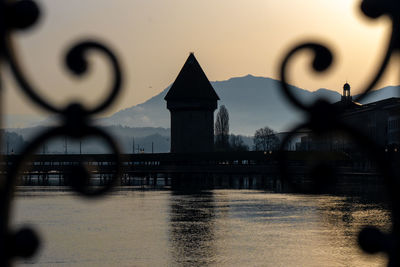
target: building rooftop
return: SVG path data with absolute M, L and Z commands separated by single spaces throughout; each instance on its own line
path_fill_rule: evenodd
M 400 109 L 400 98 L 394 97 L 390 98 L 389 98 L 366 104 L 360 105 L 362 104 L 354 105 L 347 106 L 344 113 L 345 116 L 350 115 L 352 115 L 356 113 L 371 112 L 372 111 L 383 110 Z
M 219 98 L 215 91 L 195 57 L 193 53 L 191 53 L 185 63 L 167 94 L 164 99 L 168 101 L 171 100 L 190 100 L 194 99 L 203 100 L 209 100 L 214 101 L 219 100 Z

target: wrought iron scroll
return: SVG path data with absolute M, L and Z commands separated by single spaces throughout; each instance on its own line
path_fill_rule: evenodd
M 105 100 L 92 109 L 88 109 L 80 103 L 71 103 L 63 108 L 57 107 L 41 96 L 26 75 L 18 59 L 13 42 L 12 32 L 16 30 L 22 30 L 30 27 L 35 24 L 40 15 L 40 10 L 35 2 L 28 0 L 14 1 L 0 0 L 0 62 L 4 65 L 8 65 L 19 87 L 33 102 L 46 111 L 59 115 L 61 119 L 60 125 L 47 130 L 32 141 L 17 158 L 8 170 L 5 179 L 0 181 L 0 266 L 10 266 L 15 258 L 20 257 L 25 258 L 34 255 L 40 244 L 39 236 L 31 229 L 26 228 L 15 231 L 10 225 L 11 205 L 20 169 L 29 157 L 33 157 L 38 148 L 46 141 L 57 136 L 66 136 L 76 139 L 81 139 L 87 137 L 99 137 L 106 143 L 113 152 L 115 170 L 113 176 L 104 186 L 97 188 L 88 186 L 89 174 L 83 165 L 71 167 L 72 172 L 70 184 L 73 189 L 82 195 L 90 198 L 105 195 L 117 182 L 121 174 L 121 163 L 119 150 L 116 143 L 109 134 L 92 124 L 92 116 L 107 109 L 114 101 L 120 91 L 123 79 L 121 69 L 117 59 L 113 52 L 99 42 L 92 40 L 86 40 L 79 43 L 70 48 L 65 57 L 66 68 L 76 75 L 83 76 L 87 71 L 89 67 L 84 55 L 89 51 L 96 51 L 105 55 L 112 67 L 113 82 L 109 93 Z
M 361 132 L 344 123 L 340 118 L 340 114 L 344 111 L 345 106 L 333 105 L 322 99 L 318 99 L 312 104 L 307 105 L 299 100 L 291 91 L 288 85 L 288 81 L 287 68 L 291 61 L 294 54 L 300 51 L 307 50 L 313 52 L 313 56 L 312 69 L 317 72 L 323 72 L 329 69 L 334 59 L 332 52 L 324 45 L 317 42 L 306 42 L 296 46 L 286 54 L 282 62 L 280 68 L 280 76 L 282 83 L 282 90 L 289 101 L 295 106 L 307 114 L 307 121 L 297 126 L 290 132 L 282 142 L 281 151 L 283 151 L 289 141 L 298 130 L 305 128 L 309 129 L 317 135 L 321 135 L 328 134 L 332 131 L 339 130 L 344 132 L 350 136 L 359 146 L 365 149 L 368 156 L 375 161 L 377 168 L 381 173 L 391 202 L 392 214 L 392 228 L 391 233 L 384 233 L 372 226 L 365 227 L 359 234 L 358 240 L 359 244 L 364 251 L 368 253 L 372 253 L 383 252 L 387 253 L 389 259 L 388 266 L 400 266 L 400 196 L 399 192 L 400 188 L 399 177 L 396 177 L 396 173 L 387 156 L 383 148 L 377 145 Z M 361 4 L 361 9 L 364 14 L 370 18 L 375 19 L 383 15 L 389 16 L 391 20 L 391 36 L 382 60 L 375 74 L 372 78 L 363 88 L 362 92 L 354 101 L 361 101 L 366 95 L 377 83 L 381 78 L 388 65 L 389 60 L 395 52 L 400 52 L 400 2 L 397 0 L 364 0 Z M 287 172 L 287 161 L 284 153 L 281 153 L 280 168 L 282 177 L 285 181 L 296 189 L 296 185 Z M 316 165 L 314 174 L 311 178 L 318 184 L 317 180 L 335 171 L 322 165 Z

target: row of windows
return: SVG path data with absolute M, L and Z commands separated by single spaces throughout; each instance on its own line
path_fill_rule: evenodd
M 388 129 L 391 130 L 399 129 L 400 127 L 400 118 L 396 119 L 390 120 L 388 122 Z

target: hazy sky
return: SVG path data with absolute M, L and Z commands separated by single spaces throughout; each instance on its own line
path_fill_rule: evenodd
M 79 39 L 90 37 L 103 40 L 119 55 L 126 77 L 125 89 L 116 105 L 104 115 L 140 103 L 157 94 L 173 82 L 189 53 L 194 52 L 211 82 L 249 74 L 257 76 L 277 78 L 277 69 L 287 49 L 300 41 L 317 39 L 328 43 L 334 50 L 337 57 L 336 65 L 329 74 L 318 77 L 309 72 L 307 57 L 300 57 L 292 70 L 292 84 L 310 90 L 325 88 L 341 91 L 343 83 L 348 80 L 355 91 L 371 77 L 382 55 L 381 45 L 386 45 L 389 27 L 389 19 L 370 20 L 361 15 L 359 8 L 361 0 L 170 0 L 43 0 L 38 2 L 41 6 L 43 15 L 39 24 L 27 33 L 17 35 L 18 47 L 27 73 L 49 99 L 62 103 L 73 98 L 85 99 L 89 104 L 98 102 L 108 85 L 107 66 L 100 57 L 92 56 L 94 67 L 88 76 L 77 80 L 63 70 L 62 57 L 67 46 Z M 9 114 L 27 114 L 33 111 L 29 101 L 17 93 L 6 73 L 5 112 Z M 383 82 L 378 86 L 399 84 L 398 76 L 399 68 L 392 64 Z

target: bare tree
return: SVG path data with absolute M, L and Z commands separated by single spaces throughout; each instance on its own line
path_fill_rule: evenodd
M 269 128 L 269 127 L 266 127 L 256 130 L 253 141 L 254 143 L 254 150 L 259 151 L 276 150 L 279 144 L 279 140 L 276 135 L 276 132 Z
M 249 148 L 243 141 L 242 137 L 239 135 L 235 135 L 231 134 L 230 137 L 230 149 L 233 151 L 248 151 L 249 149 Z
M 229 149 L 229 115 L 228 111 L 224 105 L 222 105 L 219 109 L 218 113 L 217 114 L 214 132 L 215 130 L 215 144 L 216 150 L 225 150 Z

